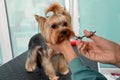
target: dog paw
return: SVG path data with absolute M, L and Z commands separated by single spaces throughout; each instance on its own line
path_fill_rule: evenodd
M 35 70 L 35 66 L 31 66 L 33 67 L 29 66 L 27 69 L 26 67 L 27 72 L 33 72 Z
M 52 76 L 54 77 L 49 77 L 49 80 L 58 80 L 60 78 L 57 76 Z
M 27 60 L 26 63 L 25 68 L 27 72 L 33 72 L 34 71 L 36 67 L 36 63 L 32 63 Z
M 67 71 L 61 72 L 61 74 L 65 75 L 69 73 L 69 69 L 65 70 Z
M 36 66 L 37 65 L 33 65 L 31 66 L 27 66 L 26 68 L 27 72 L 33 72 L 35 70 Z

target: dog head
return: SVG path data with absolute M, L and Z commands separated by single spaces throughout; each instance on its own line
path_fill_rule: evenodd
M 56 44 L 60 43 L 66 39 L 68 39 L 68 41 L 71 37 L 75 36 L 75 35 L 72 29 L 71 22 L 71 17 L 69 13 L 68 11 L 67 13 L 67 10 L 59 5 L 60 4 L 55 3 L 51 5 L 50 6 L 50 7 L 46 9 L 45 15 L 46 13 L 46 15 L 51 13 L 51 15 L 47 17 L 43 17 L 41 16 L 35 15 L 35 17 L 39 25 L 41 32 L 41 33 L 45 39 L 48 43 Z

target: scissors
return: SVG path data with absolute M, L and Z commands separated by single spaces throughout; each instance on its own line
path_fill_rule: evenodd
M 85 35 L 81 36 L 77 36 L 73 37 L 76 39 L 74 40 L 81 39 L 82 39 L 86 37 L 87 38 L 89 38 L 93 36 L 96 32 L 97 31 L 92 32 L 94 31 L 90 31 L 90 35 L 88 36 Z
M 73 40 L 70 41 L 72 46 L 76 46 L 76 41 L 77 39 L 81 39 L 81 40 L 86 37 L 87 38 L 89 38 L 93 36 L 96 32 L 97 31 L 90 31 L 90 35 L 88 36 L 85 35 L 81 36 L 75 36 Z

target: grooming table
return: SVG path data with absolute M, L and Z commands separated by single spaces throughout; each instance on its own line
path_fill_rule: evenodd
M 38 68 L 32 73 L 30 73 L 26 72 L 25 68 L 24 65 L 25 67 L 25 62 L 27 54 L 27 51 L 25 52 L 19 56 L 15 58 L 7 63 L 1 66 L 0 67 L 0 80 L 48 80 L 48 78 L 45 74 L 45 73 L 42 68 L 40 68 L 42 69 Z M 93 69 L 97 71 L 98 70 L 97 65 L 97 63 L 89 60 L 85 58 L 79 54 L 78 53 L 78 52 L 75 46 L 73 46 L 74 49 L 77 54 L 80 58 L 82 62 L 86 65 L 87 65 Z M 70 75 L 70 73 L 66 75 L 62 75 L 58 73 L 57 75 L 60 77 L 59 80 L 71 80 Z

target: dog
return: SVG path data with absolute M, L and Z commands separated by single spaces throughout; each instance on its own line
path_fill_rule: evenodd
M 38 23 L 41 33 L 38 38 L 32 37 L 29 44 L 29 49 L 27 58 L 25 67 L 28 72 L 33 72 L 35 69 L 37 64 L 39 64 L 39 66 L 42 66 L 45 71 L 46 75 L 48 76 L 50 80 L 58 80 L 59 78 L 60 77 L 56 76 L 56 69 L 58 69 L 61 74 L 65 75 L 70 72 L 69 71 L 69 70 L 67 62 L 64 57 L 61 53 L 56 53 L 56 51 L 49 47 L 48 47 L 46 43 L 57 44 L 59 44 L 65 40 L 70 40 L 70 38 L 75 36 L 75 35 L 72 29 L 71 20 L 71 16 L 67 10 L 59 4 L 57 3 L 53 3 L 55 4 L 51 4 L 46 10 L 45 13 L 46 17 L 41 16 L 37 15 L 35 15 L 35 18 Z M 48 15 L 49 14 L 51 15 Z

